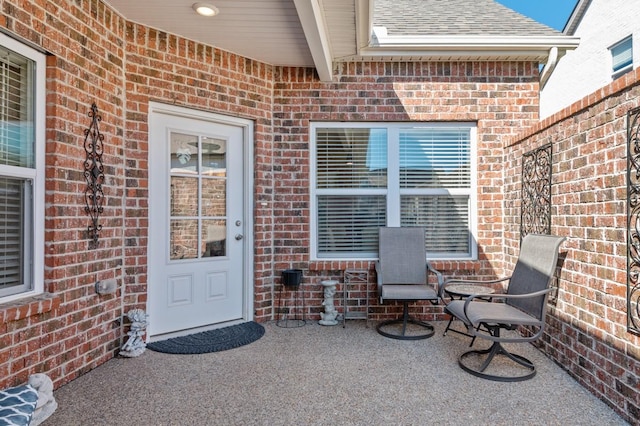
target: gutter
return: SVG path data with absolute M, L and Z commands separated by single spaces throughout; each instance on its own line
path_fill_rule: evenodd
M 398 52 L 402 51 L 421 52 L 432 52 L 452 50 L 503 52 L 515 51 L 520 52 L 528 51 L 537 52 L 548 52 L 551 48 L 556 47 L 561 50 L 573 50 L 579 45 L 579 38 L 564 35 L 558 36 L 447 36 L 389 36 L 385 27 L 373 27 L 373 36 L 370 44 L 365 50 L 369 52 L 378 51 Z
M 548 60 L 541 72 L 540 79 L 540 90 L 543 89 L 554 70 L 557 65 L 559 59 L 558 54 L 558 47 L 553 47 L 549 52 Z
M 433 60 L 440 61 L 463 60 L 490 60 L 535 61 L 545 64 L 540 77 L 541 89 L 545 85 L 558 62 L 567 52 L 578 47 L 581 38 L 564 34 L 555 36 L 441 36 L 427 35 L 409 36 L 405 35 L 393 36 L 388 35 L 386 27 L 373 27 L 373 33 L 369 45 L 360 49 L 359 54 L 362 59 L 376 60 Z

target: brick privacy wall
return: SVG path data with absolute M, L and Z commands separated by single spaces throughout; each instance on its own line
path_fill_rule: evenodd
M 30 373 L 47 372 L 58 385 L 74 378 L 111 358 L 119 343 L 122 331 L 118 325 L 122 316 L 120 292 L 99 297 L 94 290 L 95 281 L 116 278 L 120 284 L 122 273 L 124 172 L 123 155 L 123 90 L 124 84 L 123 51 L 124 22 L 97 1 L 77 1 L 64 3 L 16 1 L 2 1 L 0 25 L 6 30 L 50 52 L 47 61 L 47 86 L 45 232 L 45 295 L 0 306 L 0 388 L 25 383 Z M 83 162 L 86 155 L 83 145 L 85 131 L 92 121 L 88 115 L 93 101 L 97 104 L 102 120 L 98 126 L 104 137 L 104 212 L 99 222 L 103 227 L 97 249 L 89 249 L 87 229 L 89 218 L 85 210 L 84 191 L 86 187 Z
M 289 267 L 303 269 L 307 312 L 312 318 L 317 318 L 322 309 L 322 289 L 318 282 L 328 278 L 341 280 L 345 268 L 373 269 L 372 261 L 315 261 L 310 259 L 309 126 L 312 121 L 464 121 L 478 122 L 478 228 L 479 262 L 434 262 L 434 266 L 448 274 L 469 275 L 485 278 L 494 278 L 504 273 L 502 261 L 503 151 L 504 137 L 513 136 L 522 128 L 533 124 L 538 116 L 538 72 L 536 64 L 519 62 L 466 62 L 462 63 L 343 63 L 332 83 L 319 82 L 313 70 L 281 67 L 276 69 L 273 117 L 274 141 L 274 275 Z M 375 293 L 375 274 L 371 273 L 369 289 L 361 289 L 360 294 L 369 293 L 372 318 L 377 319 L 399 314 L 401 305 L 379 305 Z M 424 319 L 442 319 L 442 309 L 425 303 L 417 313 Z M 348 300 L 348 304 L 363 305 L 362 300 Z M 342 311 L 340 300 L 336 300 L 337 310 Z
M 553 158 L 552 195 L 552 233 L 568 237 L 560 249 L 565 259 L 555 291 L 550 300 L 547 331 L 539 343 L 541 348 L 589 390 L 614 408 L 622 416 L 634 424 L 640 417 L 640 337 L 626 331 L 626 228 L 627 112 L 640 104 L 640 70 L 636 69 L 535 126 L 524 134 L 506 144 L 505 157 L 505 230 L 506 264 L 515 263 L 519 245 L 522 153 L 552 142 Z

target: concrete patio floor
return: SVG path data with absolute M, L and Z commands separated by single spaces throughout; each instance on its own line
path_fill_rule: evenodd
M 458 366 L 457 357 L 468 348 L 469 338 L 453 333 L 441 336 L 446 323 L 434 323 L 437 333 L 430 339 L 415 341 L 397 341 L 377 334 L 374 322 L 365 327 L 365 321 L 348 321 L 346 328 L 339 326 L 327 327 L 311 321 L 299 328 L 282 328 L 273 323 L 264 324 L 266 333 L 258 342 L 232 350 L 202 355 L 171 355 L 147 351 L 138 358 L 116 358 L 55 391 L 54 395 L 60 407 L 43 425 L 328 425 L 624 425 L 628 424 L 603 402 L 591 395 L 558 366 L 529 344 L 511 346 L 515 352 L 528 357 L 538 368 L 538 374 L 529 381 L 510 383 L 489 381 L 472 376 Z M 474 347 L 486 347 L 488 343 L 478 341 Z

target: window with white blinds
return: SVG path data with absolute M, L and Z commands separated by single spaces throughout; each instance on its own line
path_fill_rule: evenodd
M 473 154 L 475 147 L 475 124 L 362 123 L 313 123 L 312 128 L 313 160 L 312 201 L 312 255 L 317 258 L 377 258 L 378 228 L 382 226 L 420 226 L 426 229 L 425 245 L 431 258 L 474 258 L 477 252 L 474 239 L 475 209 L 475 160 Z
M 36 91 L 44 91 L 44 55 L 3 35 L 0 38 L 0 295 L 1 301 L 42 290 L 42 272 L 36 273 L 36 268 L 42 269 L 42 247 L 36 248 L 36 244 L 42 245 L 43 203 L 35 199 L 43 193 L 43 170 L 38 171 L 37 166 L 43 167 L 43 142 L 38 143 L 38 135 L 43 138 L 42 118 L 44 102 L 38 109 L 37 104 L 44 96 L 37 98 Z M 42 87 L 36 88 L 38 82 Z
M 632 69 L 633 67 L 633 48 L 632 37 L 630 36 L 613 45 L 610 49 L 612 60 L 612 71 L 615 78 Z

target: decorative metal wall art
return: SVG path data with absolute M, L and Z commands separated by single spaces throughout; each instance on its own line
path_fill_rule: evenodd
M 550 234 L 551 230 L 551 190 L 552 168 L 552 148 L 551 143 L 523 154 L 522 175 L 522 194 L 520 238 L 523 239 L 525 235 L 532 233 L 543 234 Z
M 627 239 L 627 328 L 629 332 L 640 335 L 640 207 L 640 108 L 634 108 L 627 113 Z
M 104 195 L 102 187 L 104 180 L 104 169 L 102 161 L 104 136 L 100 133 L 98 125 L 102 118 L 98 113 L 98 108 L 94 102 L 88 115 L 91 119 L 91 123 L 88 129 L 85 130 L 84 148 L 86 152 L 86 159 L 84 163 L 84 175 L 87 182 L 87 186 L 85 192 L 85 201 L 86 205 L 85 210 L 90 216 L 91 222 L 88 228 L 88 233 L 90 240 L 90 244 L 93 248 L 97 247 L 98 240 L 102 225 L 98 223 L 99 218 L 103 211 L 103 203 Z

